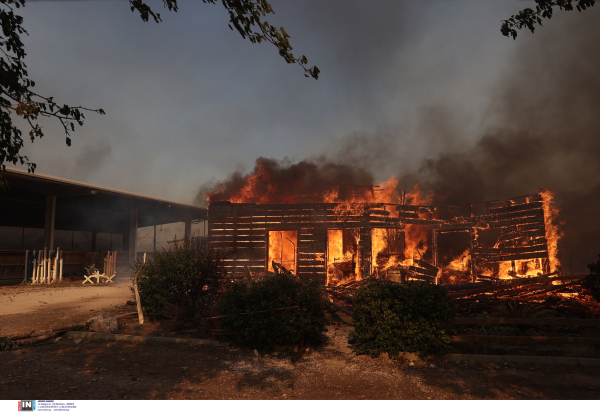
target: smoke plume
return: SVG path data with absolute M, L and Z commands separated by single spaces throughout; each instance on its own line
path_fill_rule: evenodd
M 461 204 L 514 197 L 536 193 L 541 186 L 554 192 L 565 234 L 559 254 L 565 273 L 584 274 L 588 263 L 595 261 L 600 253 L 600 115 L 600 77 L 597 73 L 600 62 L 600 49 L 596 46 L 600 33 L 596 10 L 584 13 L 570 15 L 562 19 L 553 19 L 552 27 L 544 27 L 531 36 L 524 34 L 517 38 L 511 66 L 503 77 L 498 80 L 496 90 L 490 97 L 483 132 L 476 143 L 459 150 L 462 116 L 454 115 L 451 108 L 423 108 L 418 124 L 417 131 L 440 134 L 437 145 L 446 138 L 445 152 L 423 160 L 418 168 L 408 171 L 401 166 L 411 162 L 409 146 L 402 149 L 403 136 L 388 132 L 370 136 L 357 134 L 350 136 L 326 157 L 294 163 L 288 160 L 258 159 L 254 170 L 247 175 L 237 171 L 222 183 L 213 183 L 200 189 L 197 199 L 206 199 L 205 193 L 213 191 L 212 200 L 228 200 L 253 176 L 270 176 L 269 180 L 257 178 L 254 187 L 257 198 L 273 190 L 280 191 L 282 199 L 295 195 L 326 190 L 341 183 L 352 185 L 370 185 L 382 165 L 397 164 L 398 189 L 410 189 L 416 183 L 427 192 L 433 192 L 433 202 L 437 204 Z M 468 133 L 469 127 L 465 124 L 463 132 Z

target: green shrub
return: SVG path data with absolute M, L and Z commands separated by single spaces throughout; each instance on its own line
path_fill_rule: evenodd
M 325 319 L 324 308 L 318 283 L 284 274 L 277 274 L 265 280 L 249 284 L 239 282 L 232 285 L 222 295 L 219 307 L 220 314 L 228 316 L 220 323 L 223 328 L 235 331 L 237 334 L 228 337 L 236 345 L 249 348 L 270 350 L 274 344 L 282 345 L 303 343 L 316 343 L 321 339 L 325 326 Z M 251 312 L 276 309 L 291 306 L 300 306 L 299 310 L 293 312 L 277 313 L 269 315 L 259 315 Z M 249 313 L 244 316 L 236 316 L 241 313 Z
M 355 299 L 356 306 L 354 311 L 356 347 L 357 354 L 365 354 L 374 357 L 386 352 L 392 358 L 397 358 L 400 352 L 409 352 L 418 353 L 421 358 L 433 354 L 441 354 L 448 350 L 452 340 L 451 336 L 456 333 L 449 323 L 455 316 L 455 307 L 445 288 L 425 282 L 416 282 L 398 283 L 385 280 L 371 280 L 359 290 Z
M 5 337 L 0 337 L 0 351 L 5 351 L 14 350 L 18 349 L 19 345 L 10 339 L 11 338 Z
M 221 269 L 218 257 L 198 243 L 185 240 L 175 243 L 173 249 L 163 249 L 155 252 L 152 259 L 146 262 L 138 278 L 138 288 L 143 309 L 150 319 L 157 320 L 167 319 L 176 317 L 181 323 L 192 322 L 199 331 L 205 331 L 209 329 L 205 318 L 210 316 L 223 284 L 224 278 L 224 273 Z M 142 263 L 136 261 L 135 269 L 137 273 Z
M 597 263 L 588 265 L 590 272 L 582 282 L 582 286 L 589 291 L 597 302 L 600 302 L 600 259 Z
M 512 302 L 501 304 L 495 307 L 491 314 L 492 317 L 519 318 L 549 318 L 556 317 L 555 312 L 542 305 L 523 304 L 513 300 Z M 517 336 L 525 334 L 530 327 L 530 325 L 513 325 Z

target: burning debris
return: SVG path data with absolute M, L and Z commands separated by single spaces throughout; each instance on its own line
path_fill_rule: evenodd
M 254 174 L 238 178 L 209 194 L 209 237 L 210 247 L 226 254 L 225 267 L 231 277 L 242 277 L 246 266 L 252 273 L 265 273 L 274 261 L 299 276 L 310 278 L 329 286 L 334 286 L 352 279 L 359 280 L 372 277 L 403 281 L 411 279 L 448 284 L 557 275 L 561 272 L 557 254 L 557 245 L 562 233 L 556 221 L 558 211 L 552 205 L 553 194 L 542 189 L 538 193 L 509 199 L 461 205 L 432 205 L 433 194 L 424 196 L 417 185 L 408 193 L 397 190 L 398 180 L 393 177 L 380 185 L 362 185 L 350 186 L 328 178 L 316 185 L 315 169 L 282 170 L 260 159 Z M 286 187 L 283 180 L 290 174 L 298 177 L 300 182 L 292 179 Z M 455 249 L 462 244 L 462 249 L 457 253 Z M 314 183 L 313 189 L 306 182 Z

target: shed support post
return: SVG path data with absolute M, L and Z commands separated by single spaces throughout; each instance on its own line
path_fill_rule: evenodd
M 184 221 L 185 227 L 185 232 L 184 236 L 189 240 L 191 240 L 192 235 L 191 232 L 191 218 L 190 220 L 189 218 Z
M 136 259 L 136 254 L 137 250 L 136 250 L 138 222 L 138 209 L 130 209 L 130 218 L 129 233 L 128 242 L 129 264 L 133 265 Z
M 49 250 L 53 250 L 54 244 L 55 217 L 56 213 L 56 196 L 46 196 L 45 218 L 44 231 L 44 247 Z

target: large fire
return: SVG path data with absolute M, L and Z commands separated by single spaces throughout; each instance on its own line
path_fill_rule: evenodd
M 260 158 L 253 173 L 245 176 L 237 175 L 227 184 L 208 194 L 209 202 L 226 200 L 235 203 L 278 204 L 311 203 L 336 203 L 334 213 L 342 220 L 369 214 L 369 204 L 383 205 L 383 213 L 390 217 L 399 218 L 399 212 L 395 205 L 408 205 L 431 206 L 434 198 L 434 193 L 424 194 L 417 184 L 407 193 L 398 189 L 399 179 L 392 177 L 378 185 L 373 185 L 354 177 L 350 181 L 364 185 L 346 185 L 341 177 L 351 173 L 350 169 L 341 173 L 336 169 L 337 177 L 320 179 L 317 174 L 326 172 L 307 165 L 293 169 L 299 164 L 282 171 Z M 406 268 L 421 262 L 431 255 L 432 246 L 431 229 L 425 224 L 406 224 L 399 228 L 375 228 L 370 231 L 371 249 L 370 273 L 384 276 L 389 268 L 402 266 Z M 561 271 L 558 256 L 558 242 L 563 234 L 557 221 L 559 211 L 553 204 L 553 192 L 541 190 L 540 194 L 543 204 L 545 228 L 549 258 L 509 261 L 503 261 L 479 268 L 479 275 L 500 278 L 529 277 L 545 273 Z M 326 263 L 329 285 L 363 276 L 358 260 L 358 249 L 361 233 L 358 229 L 327 230 L 327 253 L 320 259 Z M 295 270 L 297 261 L 297 236 L 291 232 L 269 232 L 268 262 L 274 261 Z M 449 282 L 464 281 L 471 273 L 471 250 L 469 247 L 445 265 L 438 263 Z M 427 219 L 423 210 L 418 210 L 419 219 Z

